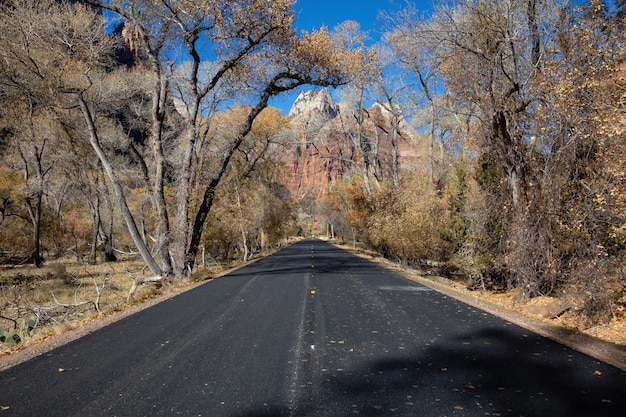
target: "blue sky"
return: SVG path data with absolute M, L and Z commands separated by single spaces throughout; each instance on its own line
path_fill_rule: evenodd
M 359 22 L 362 30 L 367 31 L 374 42 L 379 38 L 381 31 L 380 24 L 377 20 L 380 11 L 393 12 L 405 6 L 405 0 L 297 0 L 295 7 L 296 19 L 295 25 L 297 29 L 311 31 L 317 29 L 324 25 L 332 30 L 337 24 L 347 20 L 353 20 Z M 288 92 L 270 101 L 270 105 L 280 108 L 286 115 L 297 96 L 299 92 Z M 413 0 L 412 3 L 425 12 L 431 8 L 434 0 Z
M 297 18 L 296 23 L 297 28 L 306 30 L 319 29 L 321 25 L 326 25 L 331 29 L 337 24 L 347 20 L 353 20 L 359 22 L 363 30 L 371 31 L 374 38 L 375 34 L 374 31 L 378 30 L 376 22 L 380 10 L 389 11 L 397 10 L 399 6 L 404 4 L 404 0 L 393 0 L 393 2 L 386 0 L 297 0 L 295 8 Z

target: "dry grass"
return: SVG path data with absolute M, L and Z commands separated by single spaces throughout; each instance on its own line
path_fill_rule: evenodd
M 548 314 L 560 300 L 552 297 L 537 297 L 523 302 L 517 301 L 516 293 L 511 291 L 496 293 L 488 291 L 470 291 L 464 285 L 445 279 L 438 279 L 438 282 L 443 283 L 461 295 L 485 302 L 502 309 L 520 314 L 528 318 L 582 333 L 610 343 L 626 346 L 626 315 L 616 313 L 608 323 L 591 327 L 587 327 L 577 311 L 569 310 L 559 313 Z M 415 279 L 418 275 L 422 280 L 424 277 L 413 272 Z
M 122 262 L 92 265 L 81 264 L 70 258 L 66 258 L 49 262 L 41 269 L 30 266 L 0 266 L 0 328 L 10 328 L 23 320 L 38 319 L 38 324 L 33 335 L 14 346 L 10 346 L 6 343 L 0 343 L 0 356 L 39 343 L 44 340 L 64 334 L 69 330 L 76 329 L 95 321 L 101 320 L 114 313 L 125 310 L 155 297 L 178 292 L 200 280 L 206 279 L 222 272 L 223 266 L 215 264 L 206 269 L 202 269 L 187 282 L 167 282 L 163 284 L 142 286 L 135 292 L 129 301 L 128 297 L 133 281 L 149 273 L 141 261 L 133 260 Z

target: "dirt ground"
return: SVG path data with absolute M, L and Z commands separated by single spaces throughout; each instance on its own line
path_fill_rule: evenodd
M 413 270 L 399 266 L 381 258 L 361 253 L 360 255 L 395 270 L 410 279 L 432 288 L 456 299 L 528 329 L 626 371 L 626 319 L 614 320 L 608 325 L 595 327 L 582 332 L 574 328 L 566 315 L 558 313 L 558 308 L 549 314 L 545 314 L 555 307 L 555 301 L 546 297 L 534 300 L 526 305 L 514 304 L 512 294 L 493 294 L 481 291 L 471 291 L 459 284 L 441 277 L 425 276 Z M 79 338 L 98 329 L 202 284 L 200 281 L 183 287 L 170 288 L 166 293 L 146 300 L 140 304 L 132 305 L 121 311 L 117 311 L 82 322 L 78 322 L 55 330 L 55 332 L 28 339 L 13 349 L 0 353 L 0 371 L 11 367 L 35 357 L 46 353 L 57 347 Z

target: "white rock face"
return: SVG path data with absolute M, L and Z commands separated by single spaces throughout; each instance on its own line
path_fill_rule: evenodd
M 328 88 L 326 88 L 319 90 L 309 90 L 301 92 L 291 108 L 289 114 L 290 117 L 296 117 L 301 114 L 308 114 L 315 112 L 329 116 L 333 118 L 337 115 L 339 110 L 332 97 Z

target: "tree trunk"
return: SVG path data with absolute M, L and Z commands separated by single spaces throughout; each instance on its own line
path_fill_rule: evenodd
M 244 251 L 244 255 L 243 260 L 245 262 L 248 260 L 249 250 L 248 251 L 247 236 L 245 231 L 243 213 L 241 204 L 241 200 L 238 186 L 235 184 L 235 189 L 237 205 L 238 210 L 239 214 L 239 223 L 240 229 L 242 236 L 242 243 Z
M 364 182 L 364 186 L 367 194 L 370 199 L 372 199 L 372 192 L 367 168 L 364 168 L 362 171 L 363 178 Z
M 241 228 L 243 251 L 244 250 L 243 260 L 245 263 L 248 259 L 249 254 L 249 250 L 247 242 L 247 236 L 244 229 L 242 228 Z
M 169 251 L 170 231 L 169 219 L 164 192 L 165 166 L 165 159 L 163 153 L 163 124 L 165 116 L 165 109 L 167 94 L 167 81 L 160 70 L 156 72 L 158 79 L 155 83 L 155 88 L 153 93 L 151 142 L 155 166 L 152 194 L 158 218 L 155 254 L 160 265 L 161 274 L 165 276 L 170 276 L 173 272 L 170 250 Z
M 185 259 L 185 252 L 189 239 L 190 224 L 189 220 L 190 204 L 190 199 L 194 172 L 194 165 L 193 152 L 197 138 L 197 132 L 195 126 L 195 122 L 188 121 L 188 138 L 185 147 L 183 164 L 179 180 L 178 179 L 176 193 L 177 197 L 176 214 L 175 222 L 176 228 L 176 240 L 172 244 L 173 255 L 176 265 L 184 265 Z
M 530 34 L 531 42 L 531 63 L 537 72 L 541 72 L 540 64 L 541 60 L 541 47 L 540 42 L 541 42 L 539 29 L 538 27 L 536 13 L 536 6 L 537 0 L 528 0 L 527 7 L 528 26 Z
M 434 104 L 434 100 L 427 82 L 427 80 L 421 72 L 417 70 L 417 74 L 424 93 L 429 103 L 431 110 L 431 114 L 429 133 L 429 179 L 431 187 L 434 187 L 434 150 L 435 142 L 436 114 L 436 110 Z
M 507 170 L 507 178 L 511 192 L 513 206 L 516 212 L 518 211 L 521 205 L 520 202 L 521 198 L 520 187 L 519 181 L 520 181 L 518 174 L 514 167 L 512 167 Z
M 392 170 L 393 182 L 394 186 L 399 186 L 399 175 L 398 146 L 398 123 L 395 119 L 396 117 L 394 114 L 394 124 L 392 136 Z
M 95 205 L 90 203 L 89 204 L 92 214 L 92 220 L 93 224 L 92 233 L 92 238 L 89 257 L 88 258 L 88 263 L 92 265 L 96 264 L 96 257 L 98 241 L 98 237 L 100 232 L 101 225 L 100 206 L 100 200 L 97 196 Z
M 26 198 L 26 203 L 32 227 L 32 245 L 31 260 L 36 267 L 42 267 L 44 259 L 41 254 L 41 241 L 40 237 L 41 231 L 41 216 L 43 193 L 45 171 L 42 165 L 42 159 L 46 142 L 44 141 L 42 147 L 34 146 L 35 168 L 37 176 L 37 181 L 34 193 Z M 28 160 L 20 147 L 19 153 L 24 165 L 24 177 L 27 182 L 30 176 Z
M 116 262 L 117 258 L 114 251 L 113 243 L 112 230 L 111 233 L 107 233 L 103 235 L 104 245 L 104 250 L 105 262 Z
M 31 258 L 34 265 L 39 268 L 43 266 L 44 259 L 41 254 L 41 243 L 40 237 L 41 213 L 42 193 L 38 192 L 35 198 L 34 208 L 30 199 L 27 199 L 27 204 L 33 230 L 32 237 L 32 248 Z
M 509 121 L 504 111 L 499 111 L 494 115 L 492 123 L 493 141 L 499 153 L 499 157 L 506 175 L 511 193 L 513 206 L 516 212 L 525 207 L 526 201 L 526 177 L 524 165 L 523 155 L 518 148 L 518 140 L 513 136 L 509 130 Z
M 193 62 L 190 76 L 188 81 L 188 85 L 192 94 L 191 102 L 187 106 L 187 113 L 185 116 L 187 127 L 187 139 L 184 150 L 183 155 L 182 167 L 177 189 L 177 217 L 176 221 L 177 235 L 176 241 L 173 243 L 174 249 L 174 258 L 177 263 L 185 264 L 185 251 L 189 242 L 190 225 L 189 218 L 191 192 L 193 185 L 193 180 L 195 173 L 195 166 L 194 151 L 200 135 L 197 125 L 200 111 L 200 103 L 202 96 L 198 88 L 198 74 L 201 62 L 201 58 L 195 49 L 195 43 L 190 40 L 187 46 L 190 53 L 193 58 Z
M 114 231 L 114 208 L 111 202 L 111 198 L 110 191 L 107 186 L 105 182 L 103 182 L 106 194 L 105 195 L 106 197 L 104 201 L 105 202 L 108 214 L 108 222 L 106 230 L 105 229 L 102 220 L 101 223 L 101 231 L 102 239 L 104 242 L 104 254 L 105 262 L 116 262 L 117 258 L 115 254 L 113 243 Z
M 121 184 L 109 160 L 100 144 L 93 118 L 89 109 L 81 94 L 78 94 L 78 103 L 85 119 L 89 134 L 89 141 L 101 162 L 110 180 L 123 217 L 127 225 L 130 235 L 142 258 L 154 276 L 163 276 L 162 272 L 159 266 L 151 254 L 145 243 L 142 239 L 133 216 L 128 206 L 126 198 Z
M 211 208 L 217 187 L 224 172 L 232 154 L 228 152 L 223 157 L 221 164 L 214 173 L 207 186 L 201 203 L 196 214 L 190 238 L 189 248 L 185 256 L 184 274 L 190 275 L 193 269 L 200 243 L 204 225 L 207 216 Z

